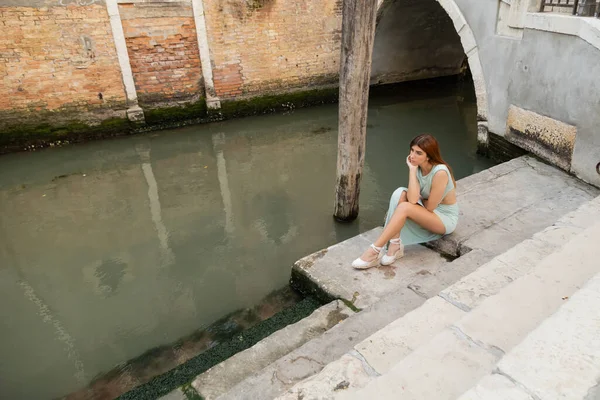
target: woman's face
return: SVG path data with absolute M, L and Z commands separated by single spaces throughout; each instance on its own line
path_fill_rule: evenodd
M 411 147 L 411 148 L 409 156 L 409 160 L 412 164 L 416 166 L 420 166 L 427 161 L 427 155 L 419 146 L 415 145 Z

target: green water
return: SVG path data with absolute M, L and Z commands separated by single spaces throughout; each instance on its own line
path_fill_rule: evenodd
M 247 118 L 138 136 L 0 157 L 0 386 L 0 399 L 48 399 L 73 393 L 69 398 L 111 398 L 164 371 L 156 365 L 142 373 L 122 366 L 150 349 L 174 343 L 239 309 L 256 309 L 254 318 L 268 318 L 290 298 L 265 301 L 266 296 L 286 286 L 294 260 L 381 224 L 391 191 L 407 184 L 406 156 L 410 139 L 421 132 L 433 133 L 440 142 L 444 158 L 453 166 L 457 180 L 493 165 L 476 155 L 476 106 L 471 92 L 456 85 L 400 86 L 371 96 L 366 154 L 358 221 L 341 225 L 332 219 L 337 147 L 337 105 L 327 105 L 280 114 Z M 169 362 L 176 366 L 212 343 L 177 351 Z M 95 379 L 94 389 L 84 390 Z M 110 378 L 101 379 L 111 370 Z

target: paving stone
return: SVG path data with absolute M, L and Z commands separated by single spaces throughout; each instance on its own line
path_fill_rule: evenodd
M 600 393 L 596 390 L 600 382 L 600 313 L 600 274 L 598 274 L 576 293 L 553 315 L 545 321 L 507 355 L 498 365 L 500 372 L 515 380 L 540 399 L 591 399 Z M 589 241 L 588 246 L 594 245 Z
M 485 299 L 494 295 L 511 282 L 524 275 L 534 268 L 536 264 L 555 250 L 555 246 L 546 242 L 528 239 L 487 263 L 441 292 L 440 296 L 461 309 L 469 311 L 477 306 Z
M 476 189 L 480 185 L 488 182 L 497 177 L 488 169 L 482 171 L 464 178 L 460 179 L 457 184 L 456 190 L 458 195 L 462 195 Z
M 487 170 L 497 177 L 505 175 L 510 173 L 518 169 L 530 167 L 529 161 L 532 160 L 535 162 L 539 162 L 533 158 L 529 156 L 524 156 L 513 159 L 508 162 L 501 163 L 492 167 Z
M 498 355 L 491 353 L 462 337 L 459 332 L 448 329 L 439 334 L 429 342 L 415 350 L 387 373 L 376 379 L 360 390 L 340 394 L 338 399 L 372 399 L 385 400 L 389 399 L 418 400 L 428 399 L 445 400 L 453 400 L 468 389 L 478 380 L 489 372 L 498 359 Z
M 464 276 L 468 275 L 490 260 L 493 256 L 485 251 L 477 249 L 470 252 L 436 270 L 431 273 L 424 273 L 413 277 L 409 283 L 408 287 L 426 298 L 431 298 L 437 296 L 441 291 L 454 283 Z
M 405 256 L 391 266 L 381 266 L 365 270 L 356 270 L 351 267 L 351 262 L 363 252 L 378 236 L 383 228 L 377 228 L 330 247 L 324 251 L 319 252 L 298 261 L 293 265 L 294 273 L 303 275 L 311 282 L 316 285 L 329 296 L 335 298 L 343 298 L 352 302 L 357 308 L 366 308 L 401 287 L 405 287 L 412 278 L 420 274 L 431 274 L 438 268 L 447 264 L 447 260 L 431 249 L 419 245 L 407 246 L 405 250 Z
M 432 297 L 421 306 L 383 328 L 362 342 L 356 345 L 355 349 L 362 355 L 371 367 L 380 374 L 386 373 L 397 363 L 421 345 L 426 343 L 439 333 L 463 316 L 464 312 L 439 297 Z
M 499 374 L 492 374 L 485 377 L 473 388 L 458 398 L 458 400 L 538 400 L 533 397 L 506 377 Z
M 225 393 L 247 377 L 258 371 L 312 339 L 319 336 L 339 322 L 355 313 L 342 302 L 337 300 L 319 308 L 309 316 L 272 334 L 245 351 L 239 353 L 199 375 L 192 383 L 197 392 L 207 400 L 214 399 Z
M 377 374 L 364 366 L 364 361 L 360 359 L 360 355 L 355 352 L 341 356 L 341 358 L 327 365 L 319 374 L 315 375 L 290 389 L 276 400 L 318 399 L 322 400 L 329 399 L 334 399 L 338 392 L 363 387 L 374 378 Z
M 569 213 L 565 215 L 558 221 L 557 225 L 563 225 L 579 227 L 584 228 L 590 227 L 593 223 L 600 220 L 600 195 L 591 201 L 583 205 L 575 212 Z
M 566 226 L 560 225 L 562 219 L 555 224 L 549 227 L 540 232 L 533 235 L 533 239 L 545 242 L 555 246 L 555 247 L 559 248 L 569 241 L 584 230 L 584 228 L 576 226 Z
M 299 382 L 318 373 L 328 364 L 338 359 L 353 349 L 354 345 L 362 341 L 370 335 L 424 303 L 423 298 L 407 288 L 403 288 L 387 296 L 378 302 L 342 322 L 318 337 L 312 340 L 241 382 L 225 394 L 219 397 L 219 400 L 241 400 L 272 399 L 282 394 Z

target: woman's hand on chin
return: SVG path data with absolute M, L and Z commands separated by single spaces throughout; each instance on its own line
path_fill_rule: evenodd
M 409 169 L 409 171 L 416 171 L 417 167 L 417 166 L 412 164 L 410 161 L 410 156 L 407 156 L 406 161 L 406 163 Z

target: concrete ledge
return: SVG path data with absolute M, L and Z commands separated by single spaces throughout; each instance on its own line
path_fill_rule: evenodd
M 403 287 L 417 276 L 427 276 L 431 275 L 448 263 L 441 255 L 421 245 L 407 246 L 404 257 L 391 266 L 381 266 L 365 270 L 354 270 L 351 266 L 351 262 L 365 250 L 377 237 L 383 229 L 379 227 L 315 253 L 296 262 L 292 269 L 292 286 L 307 294 L 314 295 L 323 299 L 343 299 L 359 309 L 365 308 Z
M 476 387 L 470 390 L 457 399 L 459 400 L 538 400 L 531 396 L 516 384 L 505 376 L 498 374 L 492 374 L 483 378 Z
M 315 337 L 319 336 L 354 313 L 340 301 L 335 301 L 318 309 L 309 316 L 272 334 L 252 347 L 240 353 L 213 367 L 200 375 L 193 381 L 192 385 L 201 396 L 207 400 L 215 399 L 226 392 L 249 376 L 309 341 Z
M 356 314 L 333 327 L 322 335 L 317 337 L 258 372 L 237 385 L 229 392 L 219 397 L 219 400 L 262 399 L 272 399 L 281 395 L 296 384 L 318 373 L 328 364 L 337 360 L 345 354 L 352 350 L 353 346 L 396 319 L 400 318 L 408 312 L 417 308 L 423 303 L 424 299 L 408 289 L 404 288 L 395 292 L 368 308 Z M 360 373 L 354 361 L 350 360 L 347 371 L 354 371 Z
M 584 40 L 593 46 L 600 50 L 600 19 L 589 17 L 583 17 L 546 13 L 527 13 L 525 20 L 525 28 L 562 34 L 577 36 Z

